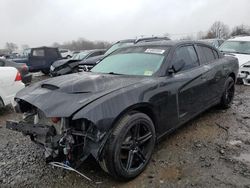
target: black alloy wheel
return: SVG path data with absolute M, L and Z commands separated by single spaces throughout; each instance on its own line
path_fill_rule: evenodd
M 101 164 L 102 168 L 118 179 L 127 180 L 134 178 L 140 174 L 144 170 L 150 159 L 154 148 L 155 142 L 155 132 L 153 123 L 151 119 L 146 115 L 142 113 L 137 112 L 124 116 L 118 123 L 112 134 L 111 138 L 106 145 L 104 160 Z
M 225 83 L 225 87 L 221 100 L 220 106 L 225 109 L 230 107 L 232 103 L 234 98 L 235 88 L 235 82 L 233 78 L 232 77 L 228 77 L 228 78 Z

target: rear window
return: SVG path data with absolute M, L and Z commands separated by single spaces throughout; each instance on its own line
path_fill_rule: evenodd
M 33 57 L 34 56 L 44 57 L 45 56 L 45 52 L 44 49 L 34 49 L 32 53 Z

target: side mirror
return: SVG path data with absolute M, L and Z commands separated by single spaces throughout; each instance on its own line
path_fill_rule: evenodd
M 184 60 L 180 60 L 176 62 L 175 62 L 173 66 L 168 70 L 168 73 L 171 74 L 178 72 L 185 66 L 185 64 Z

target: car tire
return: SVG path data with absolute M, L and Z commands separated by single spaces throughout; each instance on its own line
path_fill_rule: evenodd
M 235 90 L 235 82 L 233 78 L 232 77 L 228 77 L 225 83 L 223 94 L 221 98 L 220 104 L 219 106 L 223 109 L 231 108 L 230 107 L 233 101 Z
M 68 59 L 70 59 L 72 57 L 69 55 L 65 57 Z
M 98 161 L 103 170 L 107 172 L 115 178 L 124 181 L 132 179 L 139 175 L 146 167 L 150 159 L 154 149 L 155 141 L 155 130 L 154 125 L 151 119 L 145 114 L 138 112 L 132 112 L 122 117 L 116 124 L 104 148 L 102 160 Z

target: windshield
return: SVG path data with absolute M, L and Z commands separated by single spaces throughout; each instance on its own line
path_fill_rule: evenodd
M 83 51 L 85 52 L 81 52 L 73 55 L 72 59 L 75 60 L 82 60 L 90 53 L 87 51 Z
M 224 52 L 235 53 L 246 54 L 250 54 L 250 42 L 246 41 L 227 41 L 223 43 L 219 49 L 220 49 L 220 51 Z
M 117 43 L 112 46 L 106 51 L 104 55 L 109 55 L 110 54 L 119 48 L 125 47 L 131 45 L 135 44 L 131 42 L 124 43 L 126 42 L 119 42 L 121 43 Z
M 157 72 L 162 64 L 165 56 L 162 54 L 166 51 L 165 50 L 159 49 L 146 49 L 146 51 L 144 52 L 131 52 L 119 53 L 112 55 L 109 56 L 104 59 L 91 70 L 91 72 L 104 73 L 114 74 L 135 75 L 139 75 L 150 76 Z M 145 53 L 145 52 L 149 52 L 150 53 Z

